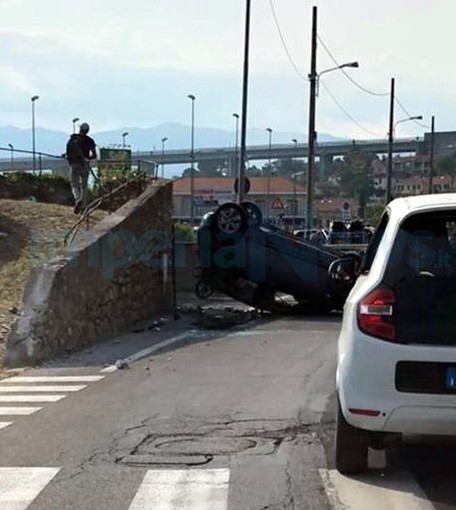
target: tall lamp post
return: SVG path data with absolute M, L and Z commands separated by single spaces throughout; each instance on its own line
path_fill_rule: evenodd
M 269 222 L 270 216 L 270 188 L 271 166 L 271 161 L 272 139 L 272 134 L 273 130 L 270 128 L 266 128 L 266 130 L 269 134 L 268 151 L 268 165 L 267 186 L 267 198 L 266 202 L 267 206 L 267 218 Z
M 233 176 L 237 175 L 239 170 L 238 167 L 238 160 L 239 162 L 238 155 L 238 147 L 239 143 L 238 139 L 239 129 L 239 114 L 235 113 L 231 114 L 235 119 L 235 160 L 234 171 L 232 171 Z
M 194 222 L 194 155 L 194 141 L 195 119 L 195 101 L 196 97 L 190 93 L 187 97 L 191 100 L 191 150 L 190 154 L 191 160 L 190 188 L 190 222 L 193 228 Z
M 165 137 L 161 139 L 162 145 L 162 178 L 164 178 L 164 155 L 165 143 L 168 139 L 169 138 Z
M 31 97 L 32 109 L 32 142 L 33 164 L 33 171 L 35 174 L 36 170 L 36 157 L 35 136 L 35 101 L 39 99 L 39 95 L 35 95 Z
M 293 214 L 292 231 L 294 231 L 296 218 L 296 215 L 298 207 L 296 196 L 296 181 L 297 173 L 293 173 L 291 177 L 292 177 L 293 181 Z M 297 151 L 298 142 L 297 139 L 293 138 L 292 140 L 293 144 L 294 142 L 296 153 Z
M 77 117 L 76 117 L 72 119 L 73 129 L 73 134 L 76 133 L 76 124 L 80 119 Z
M 430 152 L 430 163 L 429 174 L 428 193 L 432 193 L 433 189 L 433 185 L 434 163 L 434 147 L 435 139 L 434 141 L 435 135 L 435 118 L 436 117 L 432 116 L 431 121 L 431 140 L 430 145 L 431 143 Z
M 126 138 L 129 134 L 128 132 L 124 132 L 123 134 L 122 132 L 122 148 L 125 149 L 126 147 Z
M 246 151 L 247 112 L 248 98 L 249 59 L 250 35 L 251 0 L 246 0 L 245 30 L 244 33 L 244 49 L 243 72 L 242 103 L 242 114 L 241 131 L 240 152 L 238 178 L 238 187 L 237 200 L 240 205 L 244 201 L 245 187 L 245 173 Z
M 396 126 L 401 123 L 416 120 L 422 120 L 422 115 L 412 116 L 399 120 L 394 123 L 394 116 L 393 109 L 391 106 L 390 111 L 390 127 L 388 135 L 389 142 L 388 147 L 388 167 L 387 178 L 386 201 L 387 204 L 392 198 L 392 185 L 393 163 L 393 147 L 395 135 Z M 394 78 L 392 84 L 392 99 L 391 103 L 393 103 L 394 97 Z
M 308 164 L 306 197 L 307 201 L 306 214 L 306 228 L 312 228 L 313 183 L 315 162 L 315 144 L 317 136 L 315 129 L 316 105 L 317 88 L 319 79 L 322 74 L 347 67 L 351 67 L 355 68 L 359 67 L 358 62 L 352 62 L 343 64 L 339 66 L 328 69 L 318 74 L 316 69 L 317 59 L 317 7 L 314 6 L 312 12 L 311 58 L 311 70 L 308 76 L 310 83 L 309 117 L 308 140 Z
M 10 142 L 8 145 L 10 149 L 11 171 L 14 171 L 14 147 Z

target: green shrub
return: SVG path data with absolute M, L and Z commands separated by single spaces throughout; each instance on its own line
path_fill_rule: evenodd
M 175 240 L 178 242 L 196 242 L 196 236 L 190 224 L 182 223 L 175 223 Z

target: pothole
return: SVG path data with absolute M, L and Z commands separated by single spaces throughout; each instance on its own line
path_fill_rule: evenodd
M 143 441 L 126 456 L 117 460 L 122 463 L 135 466 L 148 465 L 182 465 L 193 466 L 207 464 L 217 457 L 228 457 L 236 455 L 269 455 L 274 453 L 280 443 L 280 440 L 254 437 L 218 436 L 211 436 L 152 437 L 147 440 Z
M 238 453 L 257 446 L 257 441 L 251 438 L 219 437 L 189 437 L 185 438 L 174 438 L 167 440 L 144 445 L 139 449 L 138 453 L 152 453 L 158 450 L 162 453 L 192 455 L 196 454 L 207 455 L 226 455 Z

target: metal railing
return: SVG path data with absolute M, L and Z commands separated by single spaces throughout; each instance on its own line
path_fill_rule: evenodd
M 139 175 L 124 182 L 114 189 L 110 190 L 103 195 L 95 199 L 86 206 L 81 216 L 71 228 L 69 232 L 65 236 L 63 242 L 65 246 L 70 245 L 74 240 L 81 227 L 85 221 L 86 226 L 86 230 L 90 230 L 90 220 L 94 212 L 99 209 L 104 204 L 108 204 L 108 214 L 112 214 L 112 198 L 118 195 L 126 189 L 129 194 L 129 189 L 132 184 L 136 184 L 142 192 L 148 180 L 145 176 Z

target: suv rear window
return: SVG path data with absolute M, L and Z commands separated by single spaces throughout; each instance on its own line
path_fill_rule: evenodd
M 396 300 L 393 319 L 396 325 L 398 342 L 446 345 L 456 345 L 456 209 L 449 211 L 439 211 L 422 214 L 416 214 L 406 219 L 401 226 L 392 249 L 384 279 L 385 284 L 393 289 Z

